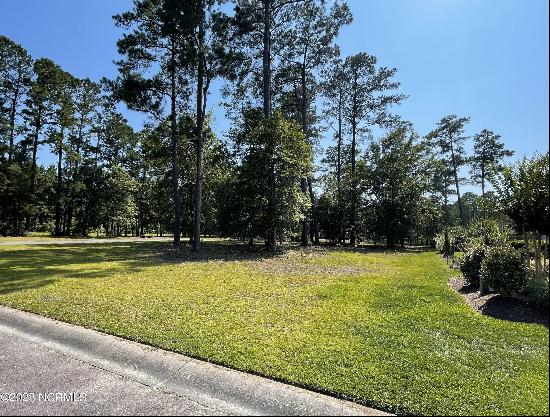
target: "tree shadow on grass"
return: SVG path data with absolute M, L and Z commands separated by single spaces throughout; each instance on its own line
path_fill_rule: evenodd
M 108 277 L 114 273 L 125 271 L 136 272 L 148 265 L 154 264 L 154 260 L 144 249 L 127 244 L 96 244 L 62 245 L 18 246 L 5 250 L 0 251 L 0 295 L 24 290 L 37 288 L 51 284 L 61 277 L 79 279 Z M 99 264 L 112 261 L 113 265 L 106 268 Z
M 0 250 L 0 295 L 41 287 L 52 284 L 59 279 L 82 279 L 107 278 L 117 273 L 137 273 L 148 267 L 168 263 L 251 260 L 284 255 L 285 249 L 274 253 L 267 252 L 259 247 L 250 247 L 228 243 L 206 242 L 200 252 L 196 253 L 189 247 L 184 245 L 176 249 L 169 244 L 156 242 L 121 242 L 119 243 L 96 243 L 72 245 L 68 244 L 56 244 L 35 246 L 29 245 L 14 246 L 7 250 Z M 108 267 L 102 264 L 109 263 Z
M 277 252 L 269 252 L 261 245 L 252 246 L 227 240 L 216 242 L 208 241 L 203 243 L 200 252 L 194 252 L 190 246 L 185 244 L 176 248 L 165 242 L 126 242 L 32 245 L 13 246 L 0 251 L 0 295 L 41 287 L 52 284 L 59 279 L 84 279 L 107 278 L 117 273 L 137 273 L 147 267 L 169 263 L 187 263 L 251 261 L 286 257 L 290 252 L 300 251 L 304 254 L 321 254 L 335 251 L 342 252 L 370 253 L 374 251 L 383 253 L 394 252 L 411 253 L 411 248 L 391 250 L 371 245 L 353 248 L 324 246 L 302 248 L 296 244 L 281 245 Z M 415 253 L 420 249 L 414 248 Z
M 548 311 L 545 311 L 533 308 L 521 300 L 510 298 L 506 298 L 500 295 L 495 295 L 487 300 L 484 305 L 479 308 L 482 314 L 503 320 L 517 322 L 541 324 L 548 328 L 549 326 L 549 322 Z
M 382 253 L 386 254 L 401 253 L 405 254 L 410 253 L 416 253 L 435 252 L 435 249 L 425 246 L 407 246 L 403 247 L 397 246 L 398 247 L 389 248 L 385 246 L 370 244 L 363 244 L 355 247 L 347 246 L 329 246 L 331 245 L 322 246 L 320 247 L 333 251 L 349 252 L 358 253 Z

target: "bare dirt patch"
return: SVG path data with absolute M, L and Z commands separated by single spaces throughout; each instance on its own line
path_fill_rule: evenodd
M 364 274 L 370 271 L 369 269 L 362 267 L 357 267 L 345 265 L 322 265 L 300 260 L 300 258 L 296 256 L 290 259 L 273 258 L 254 262 L 254 267 L 264 272 L 271 273 L 278 275 L 332 275 L 343 276 Z
M 260 271 L 277 275 L 301 275 L 305 276 L 318 275 L 329 275 L 344 276 L 364 274 L 373 271 L 365 267 L 348 265 L 335 265 L 315 262 L 319 259 L 324 257 L 333 252 L 335 248 L 316 247 L 301 248 L 297 246 L 283 246 L 275 253 L 267 252 L 261 247 L 251 247 L 244 245 L 236 245 L 229 242 L 206 245 L 197 253 L 193 252 L 191 248 L 187 246 L 175 248 L 165 246 L 158 246 L 151 248 L 151 254 L 164 262 L 180 263 L 185 262 L 227 262 L 242 261 Z
M 473 309 L 485 315 L 504 320 L 519 322 L 544 324 L 547 328 L 549 323 L 548 312 L 533 308 L 527 304 L 526 300 L 520 297 L 507 298 L 495 293 L 491 293 L 480 296 L 478 286 L 469 285 L 462 277 L 452 277 L 449 282 L 449 286 L 459 293 Z

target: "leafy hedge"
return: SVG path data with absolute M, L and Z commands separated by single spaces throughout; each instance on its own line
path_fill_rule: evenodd
M 460 269 L 465 278 L 469 284 L 474 285 L 480 285 L 480 279 L 481 267 L 487 248 L 483 245 L 475 245 L 475 246 L 468 248 L 465 252 L 464 256 L 460 260 Z
M 541 273 L 535 273 L 534 271 L 530 271 L 528 281 L 525 290 L 525 294 L 528 299 L 530 304 L 538 308 L 548 309 L 549 305 L 549 280 L 547 272 Z
M 494 246 L 499 246 L 507 244 L 508 238 L 510 232 L 506 227 L 502 228 L 498 222 L 493 220 L 483 220 L 473 223 L 468 227 L 456 226 L 448 229 L 449 243 L 453 250 L 463 251 L 467 253 L 468 247 L 481 245 Z M 436 249 L 441 253 L 445 253 L 445 235 L 444 231 L 436 235 Z
M 486 250 L 485 256 L 481 264 L 480 277 L 485 284 L 504 296 L 509 296 L 522 290 L 526 284 L 528 273 L 528 269 L 523 254 L 509 246 L 496 246 Z

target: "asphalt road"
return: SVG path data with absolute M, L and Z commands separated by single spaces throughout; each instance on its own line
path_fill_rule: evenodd
M 18 335 L 0 331 L 0 415 L 101 415 L 105 414 L 118 415 L 179 415 L 183 414 L 204 415 L 223 415 L 228 413 L 224 410 L 202 404 L 169 392 L 163 392 L 140 383 L 47 348 Z M 63 399 L 57 393 L 69 395 Z
M 0 306 L 0 415 L 385 415 L 379 411 L 356 404 L 180 355 L 39 316 Z

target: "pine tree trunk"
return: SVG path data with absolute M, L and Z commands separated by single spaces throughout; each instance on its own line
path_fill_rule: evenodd
M 308 132 L 307 109 L 307 93 L 306 76 L 305 61 L 301 68 L 301 86 L 302 90 L 301 103 L 302 129 L 306 142 L 308 141 Z M 308 210 L 306 210 L 302 222 L 301 242 L 301 246 L 309 246 L 310 232 L 309 227 L 310 223 Z M 308 186 L 309 180 L 306 178 L 301 178 L 301 190 L 304 195 L 308 195 Z M 311 201 L 313 208 L 313 201 L 310 197 Z
M 526 257 L 527 267 L 530 267 L 530 253 L 529 251 L 530 249 L 528 237 L 525 230 L 525 226 L 523 226 L 523 234 L 524 246 Z
M 312 179 L 308 177 L 307 179 L 307 187 L 304 186 L 304 181 L 302 180 L 301 188 L 304 194 L 308 193 L 311 205 L 312 230 L 309 230 L 309 224 L 307 213 L 302 223 L 302 246 L 307 246 L 309 243 L 308 236 L 311 232 L 312 237 L 311 239 L 315 245 L 319 245 L 319 233 L 317 209 L 317 204 L 315 195 L 312 186 Z M 302 124 L 302 129 L 304 134 L 305 140 L 309 143 L 308 109 L 308 95 L 306 78 L 307 76 L 306 70 L 307 50 L 304 54 L 303 61 L 301 68 L 301 83 L 302 93 L 301 102 Z
M 320 237 L 319 232 L 318 215 L 317 202 L 314 193 L 311 178 L 308 178 L 308 187 L 309 191 L 310 199 L 312 203 L 312 215 L 313 237 L 313 241 L 316 246 L 320 245 Z
M 39 108 L 37 117 L 35 121 L 34 128 L 33 136 L 32 155 L 31 176 L 30 181 L 31 187 L 30 191 L 31 197 L 34 197 L 35 189 L 36 178 L 37 162 L 37 153 L 38 147 L 39 137 L 41 126 L 41 113 L 43 109 Z
M 306 212 L 305 214 L 304 212 L 304 218 L 302 219 L 301 238 L 301 246 L 308 246 L 309 244 L 309 220 Z M 301 182 L 301 192 L 304 194 L 308 193 L 307 192 L 307 179 L 302 177 Z
M 271 12 L 272 0 L 263 0 L 263 44 L 262 63 L 263 69 L 262 74 L 263 108 L 264 118 L 268 120 L 271 116 Z M 266 237 L 266 242 L 267 246 L 270 251 L 275 251 L 277 247 L 275 209 L 275 188 L 276 186 L 274 166 L 273 162 L 274 158 L 274 150 L 272 145 L 269 148 L 271 162 L 268 167 L 268 221 Z
M 543 270 L 546 271 L 546 265 L 548 257 L 549 243 L 549 236 L 550 235 L 546 234 L 545 239 L 545 246 L 543 254 L 544 258 L 543 265 Z
M 16 106 L 17 102 L 19 93 L 19 89 L 17 89 L 13 98 L 10 106 L 9 119 L 9 137 L 8 158 L 8 162 L 7 166 L 9 167 L 11 164 L 14 151 L 15 130 L 15 126 Z M 7 186 L 7 194 L 9 195 L 2 199 L 3 215 L 3 219 L 7 219 L 7 203 L 11 198 L 9 197 L 10 179 L 10 173 L 9 168 L 6 173 L 6 177 L 5 182 Z M 19 235 L 19 221 L 18 223 L 19 209 L 16 205 L 15 212 L 15 235 Z
M 203 175 L 203 157 L 204 139 L 203 134 L 206 96 L 203 90 L 204 86 L 205 34 L 204 21 L 205 17 L 204 2 L 200 0 L 198 4 L 199 12 L 198 55 L 197 82 L 197 96 L 196 109 L 197 115 L 196 138 L 196 171 L 194 215 L 193 234 L 193 250 L 197 252 L 200 248 L 201 223 L 202 211 L 202 197 Z
M 179 188 L 179 170 L 177 158 L 178 142 L 178 138 L 176 114 L 176 85 L 175 52 L 172 48 L 171 67 L 171 112 L 170 116 L 171 122 L 171 154 L 172 176 L 172 180 L 174 204 L 175 217 L 174 222 L 174 228 L 173 245 L 177 247 L 180 246 L 181 222 L 181 204 Z
M 542 245 L 541 237 L 539 231 L 535 236 L 535 248 L 536 246 L 535 253 L 535 270 L 539 275 L 542 271 L 542 258 L 540 248 Z
M 61 229 L 61 206 L 62 184 L 62 164 L 63 148 L 64 126 L 61 129 L 59 141 L 58 146 L 58 152 L 57 175 L 57 188 L 55 208 L 55 235 L 60 237 L 62 232 Z
M 357 242 L 356 210 L 357 200 L 357 195 L 355 174 L 356 164 L 356 124 L 354 120 L 352 123 L 352 136 L 351 159 L 352 190 L 351 219 L 351 225 L 350 246 L 356 246 Z
M 343 222 L 342 195 L 341 197 L 341 169 L 342 147 L 343 138 L 342 135 L 342 125 L 343 127 L 342 118 L 342 110 L 343 106 L 342 99 L 342 93 L 341 89 L 339 93 L 338 114 L 338 131 L 337 154 L 337 203 L 338 211 L 337 209 L 338 221 L 338 243 L 343 243 L 345 240 Z
M 17 102 L 19 98 L 19 88 L 17 88 L 11 102 L 10 108 L 9 119 L 9 126 L 10 131 L 9 136 L 8 162 L 8 167 L 10 163 L 11 164 L 14 151 L 15 129 L 15 121 L 17 109 Z M 16 84 L 19 84 L 21 80 L 19 78 Z
M 452 137 L 450 137 L 451 157 L 453 167 L 453 171 L 455 184 L 457 195 L 461 225 L 465 227 L 466 226 L 464 212 L 460 193 L 458 175 L 458 168 L 457 163 L 455 157 L 453 141 Z

